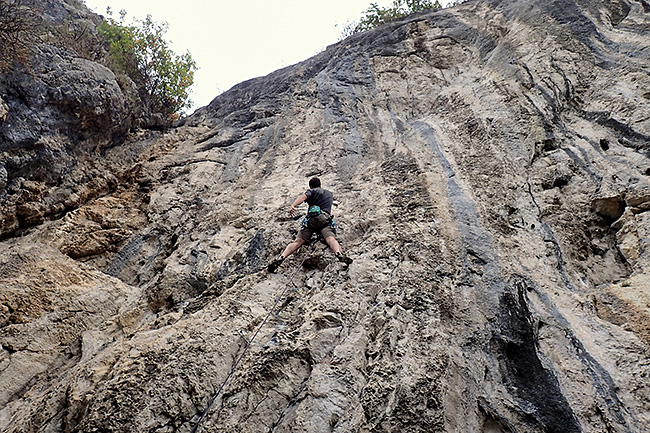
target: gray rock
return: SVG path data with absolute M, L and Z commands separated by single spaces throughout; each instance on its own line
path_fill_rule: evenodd
M 26 176 L 8 179 L 6 190 L 35 225 L 20 237 L 0 241 L 0 426 L 8 432 L 29 431 L 192 431 L 240 432 L 644 432 L 650 421 L 649 359 L 650 279 L 649 155 L 650 115 L 647 102 L 650 22 L 645 2 L 563 0 L 551 2 L 485 0 L 409 17 L 335 44 L 311 59 L 234 87 L 167 133 L 143 132 L 104 152 L 88 188 L 46 187 Z M 276 275 L 263 268 L 295 235 L 298 223 L 286 216 L 287 208 L 315 174 L 335 193 L 339 240 L 355 263 L 344 267 L 320 242 L 285 261 Z M 75 203 L 63 217 L 48 221 L 39 203 Z M 17 151 L 7 161 L 8 173 L 24 159 Z
M 95 61 L 94 57 L 101 57 L 105 47 L 98 45 L 95 26 L 100 19 L 79 2 L 52 0 L 40 2 L 30 0 L 22 3 L 39 11 L 40 28 L 44 33 L 32 50 L 30 61 L 24 64 L 16 62 L 10 70 L 2 73 L 0 84 L 0 161 L 6 171 L 7 183 L 22 177 L 40 183 L 44 192 L 38 201 L 33 201 L 29 191 L 18 191 L 0 198 L 0 211 L 5 217 L 0 224 L 0 235 L 7 237 L 40 221 L 58 217 L 70 207 L 63 202 L 57 201 L 48 194 L 48 190 L 70 189 L 79 196 L 80 189 L 97 190 L 94 195 L 104 193 L 91 184 L 96 176 L 105 177 L 96 170 L 105 160 L 97 157 L 108 149 L 124 142 L 129 132 L 146 117 L 142 108 L 136 106 L 139 100 L 135 88 L 128 78 L 115 76 L 111 70 Z M 31 210 L 21 214 L 19 207 Z M 84 43 L 92 48 L 82 47 Z

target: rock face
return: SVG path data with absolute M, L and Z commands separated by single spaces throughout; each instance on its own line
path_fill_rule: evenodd
M 644 0 L 559 0 L 554 2 L 485 0 L 411 17 L 350 38 L 304 62 L 234 87 L 170 132 L 133 135 L 125 144 L 103 152 L 104 194 L 98 198 L 72 202 L 66 216 L 41 223 L 0 243 L 0 424 L 5 432 L 80 432 L 263 432 L 644 432 L 650 424 L 650 280 L 650 108 L 650 5 Z M 285 261 L 278 274 L 267 274 L 264 266 L 294 237 L 298 224 L 286 215 L 288 207 L 315 174 L 336 194 L 335 215 L 343 248 L 356 261 L 346 268 L 320 242 Z
M 95 27 L 101 19 L 76 0 L 24 0 L 19 3 L 40 17 L 27 32 L 40 42 L 34 46 L 29 57 L 15 63 L 9 71 L 0 71 L 0 229 L 0 237 L 12 236 L 46 220 L 59 217 L 90 199 L 107 192 L 116 185 L 115 168 L 106 165 L 105 151 L 124 142 L 133 125 L 143 122 L 143 109 L 138 106 L 139 98 L 133 82 L 125 76 L 117 76 L 94 57 L 105 57 L 107 48 L 100 41 Z

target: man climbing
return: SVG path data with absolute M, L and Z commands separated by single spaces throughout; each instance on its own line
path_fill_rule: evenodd
M 351 264 L 353 260 L 342 253 L 341 247 L 336 239 L 332 225 L 331 209 L 333 202 L 333 194 L 329 191 L 321 188 L 321 182 L 319 178 L 315 177 L 309 180 L 309 189 L 295 200 L 291 206 L 289 212 L 289 217 L 294 217 L 296 212 L 295 207 L 306 201 L 308 205 L 308 212 L 302 224 L 301 229 L 296 239 L 286 247 L 281 256 L 269 264 L 267 268 L 269 272 L 275 272 L 285 259 L 310 240 L 313 234 L 316 233 L 321 235 L 331 250 L 342 263 Z

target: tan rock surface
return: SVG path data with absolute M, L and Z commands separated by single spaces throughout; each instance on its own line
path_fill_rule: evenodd
M 349 38 L 306 61 L 234 87 L 171 131 L 136 135 L 122 146 L 107 151 L 102 164 L 114 178 L 99 184 L 110 192 L 86 203 L 56 220 L 48 221 L 0 244 L 0 357 L 0 425 L 6 432 L 190 432 L 212 401 L 197 430 L 207 432 L 639 432 L 650 426 L 649 355 L 650 287 L 648 283 L 650 109 L 648 105 L 650 36 L 647 3 L 629 0 L 536 2 L 487 0 L 422 14 Z M 356 261 L 346 268 L 319 242 L 303 268 L 297 269 L 307 248 L 286 261 L 278 274 L 268 274 L 264 267 L 294 237 L 298 224 L 286 215 L 289 205 L 316 174 L 337 198 L 334 210 L 342 246 Z

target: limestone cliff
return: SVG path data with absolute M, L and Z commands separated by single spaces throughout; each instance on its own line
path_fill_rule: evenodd
M 97 171 L 112 179 L 101 196 L 77 202 L 63 215 L 11 234 L 0 245 L 0 426 L 6 432 L 191 432 L 210 403 L 198 432 L 476 432 L 489 433 L 644 432 L 650 424 L 650 282 L 650 108 L 650 4 L 644 0 L 482 0 L 408 18 L 347 39 L 304 62 L 235 86 L 171 131 L 133 133 L 124 144 L 103 150 Z M 356 261 L 346 268 L 319 242 L 291 282 L 307 248 L 285 262 L 277 274 L 267 274 L 264 266 L 294 237 L 298 223 L 287 216 L 288 206 L 316 174 L 338 199 L 334 211 L 343 248 Z M 243 357 L 224 387 L 224 381 L 243 352 Z

